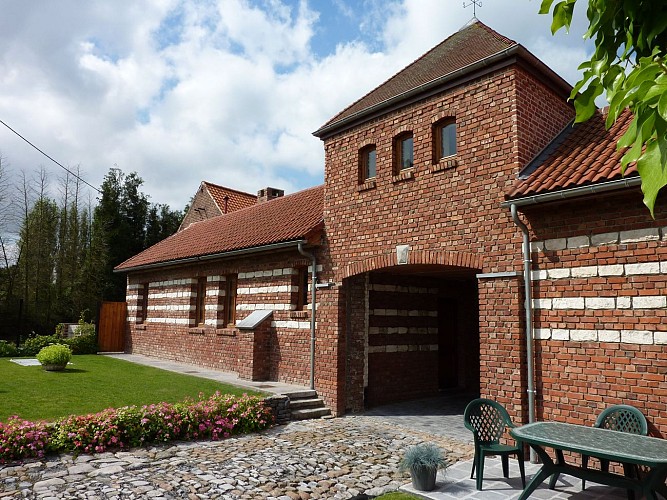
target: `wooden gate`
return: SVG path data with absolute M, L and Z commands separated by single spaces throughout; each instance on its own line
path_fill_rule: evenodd
M 100 352 L 124 352 L 124 341 L 126 325 L 126 313 L 127 307 L 126 302 L 102 302 L 100 307 L 98 331 L 98 343 Z

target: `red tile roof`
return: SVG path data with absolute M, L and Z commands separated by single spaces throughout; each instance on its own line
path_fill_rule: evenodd
M 633 116 L 627 109 L 609 130 L 605 130 L 606 109 L 596 113 L 589 121 L 573 126 L 569 126 L 539 155 L 521 172 L 520 177 L 506 195 L 506 199 L 512 199 L 588 185 L 622 178 L 620 167 L 621 154 L 616 149 L 616 144 L 631 122 Z M 636 167 L 632 164 L 626 169 L 625 177 L 637 175 Z
M 385 82 L 335 116 L 324 125 L 315 135 L 327 128 L 354 115 L 394 98 L 398 97 L 407 92 L 446 76 L 509 48 L 518 45 L 515 41 L 501 35 L 479 21 L 475 21 L 451 36 L 422 56 Z
M 163 263 L 167 265 L 183 259 L 205 256 L 278 243 L 301 240 L 308 238 L 323 227 L 323 202 L 324 186 L 321 185 L 220 216 L 194 223 L 185 229 L 167 238 L 120 264 L 115 269 L 121 271 L 127 271 L 137 267 Z
M 203 182 L 211 196 L 222 213 L 228 213 L 257 204 L 257 196 L 255 195 L 235 190 L 222 186 L 205 181 Z M 225 212 L 225 205 L 227 205 L 227 211 Z M 227 202 L 225 204 L 225 198 L 227 198 Z

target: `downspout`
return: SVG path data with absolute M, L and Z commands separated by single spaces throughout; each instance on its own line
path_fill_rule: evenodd
M 297 247 L 300 254 L 311 260 L 312 273 L 311 274 L 311 307 L 312 311 L 311 316 L 311 324 L 310 328 L 311 332 L 310 345 L 310 389 L 315 390 L 315 339 L 316 317 L 316 259 L 315 255 L 307 252 L 303 248 L 303 241 L 299 241 Z
M 527 384 L 528 406 L 528 420 L 530 424 L 535 421 L 535 398 L 534 375 L 533 328 L 532 280 L 531 271 L 530 239 L 528 228 L 519 218 L 516 204 L 510 204 L 512 218 L 517 226 L 521 229 L 523 237 L 523 265 L 525 304 L 526 340 Z M 537 459 L 534 450 L 531 448 L 530 452 L 531 462 L 536 463 Z

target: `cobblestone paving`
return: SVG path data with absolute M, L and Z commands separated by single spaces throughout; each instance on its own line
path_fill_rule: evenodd
M 343 418 L 297 422 L 271 429 L 263 433 L 234 438 L 218 442 L 199 442 L 74 458 L 70 455 L 51 457 L 47 460 L 0 466 L 0 498 L 70 499 L 138 499 L 143 498 L 166 499 L 277 499 L 281 500 L 348 499 L 360 494 L 376 495 L 395 490 L 409 481 L 409 474 L 398 472 L 398 461 L 407 447 L 425 441 L 433 441 L 446 451 L 450 462 L 472 458 L 472 445 L 446 436 L 437 436 L 394 425 L 370 416 L 351 416 Z

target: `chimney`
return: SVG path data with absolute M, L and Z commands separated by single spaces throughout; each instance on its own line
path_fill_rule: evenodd
M 257 203 L 261 203 L 272 200 L 276 198 L 284 196 L 284 190 L 268 187 L 258 191 L 257 196 Z

